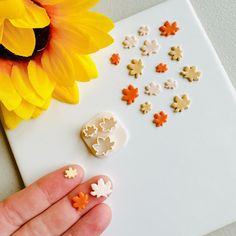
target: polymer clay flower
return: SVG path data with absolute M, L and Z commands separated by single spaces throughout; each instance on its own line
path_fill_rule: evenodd
M 0 1 L 0 32 L 2 32 L 0 39 L 0 97 L 2 120 L 6 127 L 10 128 L 14 128 L 23 120 L 27 120 L 31 118 L 35 118 L 49 107 L 52 96 L 60 101 L 74 104 L 79 102 L 79 94 L 76 81 L 86 82 L 98 76 L 96 66 L 88 55 L 89 54 L 107 46 L 113 42 L 112 37 L 107 34 L 113 27 L 112 21 L 98 13 L 88 11 L 88 9 L 94 6 L 97 2 L 97 0 L 27 0 L 8 0 L 6 1 Z
M 115 127 L 117 123 L 117 122 L 114 117 L 106 118 L 105 116 L 102 121 L 99 125 L 101 128 L 103 132 L 111 132 Z
M 99 179 L 97 184 L 92 184 L 91 187 L 93 191 L 92 191 L 89 193 L 93 196 L 96 196 L 97 198 L 104 197 L 108 197 L 112 192 L 111 186 L 112 187 L 111 181 L 108 181 L 106 184 L 105 182 L 102 178 L 100 179 Z
M 94 125 L 87 125 L 83 130 L 82 132 L 85 137 L 88 138 L 95 136 L 97 134 L 98 128 Z

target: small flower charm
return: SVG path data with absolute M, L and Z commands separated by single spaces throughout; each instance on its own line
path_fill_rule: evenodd
M 96 196 L 97 198 L 104 197 L 108 197 L 112 192 L 112 188 L 111 190 L 112 185 L 110 181 L 109 180 L 106 184 L 102 178 L 98 180 L 98 184 L 92 184 L 91 187 L 93 191 L 92 191 L 89 193 L 93 196 Z
M 103 132 L 111 132 L 114 127 L 115 129 L 115 127 L 117 123 L 117 122 L 114 117 L 106 118 L 105 116 L 102 121 L 99 125 L 101 128 Z
M 123 40 L 123 44 L 124 48 L 129 49 L 133 47 L 136 47 L 138 42 L 138 38 L 135 36 L 126 36 L 124 42 Z
M 160 85 L 153 82 L 150 83 L 150 84 L 145 87 L 145 94 L 149 95 L 153 95 L 155 96 L 161 92 L 161 87 Z
M 196 66 L 191 66 L 189 67 L 187 66 L 183 68 L 182 72 L 180 72 L 180 75 L 184 77 L 183 78 L 187 79 L 190 82 L 197 81 L 199 80 L 201 76 L 201 72 L 197 70 Z
M 158 127 L 163 126 L 163 124 L 167 122 L 168 116 L 169 115 L 165 114 L 162 110 L 161 112 L 154 114 L 154 118 L 153 123 Z
M 118 65 L 120 62 L 120 55 L 118 53 L 114 53 L 114 55 L 113 53 L 110 59 L 111 64 L 116 65 Z
M 175 89 L 177 86 L 177 81 L 176 80 L 172 80 L 171 79 L 167 80 L 164 84 L 164 88 L 169 89 Z
M 142 60 L 140 59 L 136 60 L 138 59 L 134 59 L 132 60 L 131 61 L 131 62 L 127 67 L 129 71 L 129 75 L 131 76 L 135 76 L 133 77 L 137 78 L 143 74 L 143 70 L 144 66 Z
M 135 100 L 139 95 L 139 91 L 137 87 L 136 89 L 133 85 L 129 85 L 128 88 L 123 89 L 122 92 L 123 95 L 122 98 L 123 101 L 127 102 L 127 105 L 130 105 L 135 102 Z
M 151 29 L 147 26 L 141 26 L 138 31 L 139 36 L 144 36 L 149 34 L 150 30 Z
M 152 40 L 152 41 L 145 40 L 144 45 L 139 49 L 142 51 L 142 55 L 146 56 L 150 56 L 152 54 L 156 54 L 158 49 L 159 49 L 159 46 L 156 40 Z
M 77 169 L 70 167 L 67 169 L 66 169 L 64 173 L 64 177 L 70 179 L 74 179 L 78 174 L 78 173 Z
M 92 137 L 96 135 L 98 130 L 96 126 L 94 125 L 89 125 L 87 126 L 86 126 L 84 130 L 82 132 L 85 137 L 88 138 Z
M 176 96 L 175 96 L 173 100 L 175 101 L 171 104 L 172 109 L 173 107 L 174 112 L 181 112 L 189 108 L 191 102 L 187 95 L 183 95 L 182 97 Z
M 116 142 L 112 142 L 109 136 L 105 138 L 99 137 L 98 136 L 97 141 L 96 143 L 92 145 L 93 150 L 95 151 L 96 156 L 103 156 L 107 155 L 111 150 L 112 152 L 113 147 L 115 143 Z
M 73 207 L 77 209 L 78 211 L 86 208 L 87 204 L 89 203 L 88 198 L 88 194 L 86 194 L 82 192 L 80 192 L 78 196 L 73 197 L 72 201 L 73 203 Z
M 165 73 L 168 69 L 167 64 L 161 63 L 157 65 L 156 68 L 156 72 L 159 73 Z
M 168 21 L 166 21 L 163 26 L 162 25 L 159 29 L 161 33 L 161 36 L 163 36 L 167 37 L 171 35 L 175 35 L 179 30 L 179 29 L 176 22 L 173 22 L 172 24 Z
M 140 105 L 140 111 L 144 114 L 145 114 L 149 113 L 152 109 L 152 104 L 150 102 L 146 102 Z
M 176 47 L 171 47 L 171 49 L 169 53 L 169 57 L 170 56 L 172 60 L 176 61 L 180 61 L 180 60 L 183 56 L 183 54 L 182 49 L 178 46 Z

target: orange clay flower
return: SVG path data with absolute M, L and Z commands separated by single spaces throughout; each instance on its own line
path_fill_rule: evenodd
M 88 194 L 86 194 L 82 192 L 80 192 L 78 196 L 73 197 L 72 202 L 73 200 L 73 207 L 77 209 L 78 211 L 82 209 L 86 209 L 85 208 L 89 202 L 88 199 Z
M 162 110 L 161 112 L 154 114 L 154 118 L 153 123 L 156 124 L 157 127 L 163 126 L 163 124 L 167 122 L 168 116 L 169 115 L 165 114 Z
M 135 99 L 139 96 L 138 92 L 139 92 L 137 87 L 136 89 L 133 85 L 129 85 L 127 89 L 123 89 L 122 92 L 124 96 L 123 95 L 122 100 L 127 102 L 127 105 L 129 105 L 135 102 Z
M 113 42 L 112 38 L 108 33 L 114 26 L 111 20 L 98 13 L 87 11 L 98 2 L 98 0 L 9 0 L 5 1 L 0 1 L 0 109 L 0 117 L 7 128 L 14 128 L 23 120 L 27 120 L 38 116 L 49 107 L 52 96 L 60 101 L 74 104 L 79 102 L 79 93 L 76 81 L 85 82 L 97 77 L 97 71 L 96 66 L 88 55 L 89 54 L 107 46 Z
M 165 73 L 168 69 L 166 64 L 161 63 L 157 65 L 156 68 L 156 72 L 159 73 Z
M 163 26 L 162 25 L 159 29 L 161 32 L 161 36 L 163 36 L 167 37 L 171 35 L 175 35 L 178 30 L 179 32 L 179 29 L 176 22 L 173 22 L 172 24 L 168 21 L 166 21 Z
M 120 55 L 115 53 L 111 56 L 110 60 L 111 64 L 118 65 L 120 62 Z

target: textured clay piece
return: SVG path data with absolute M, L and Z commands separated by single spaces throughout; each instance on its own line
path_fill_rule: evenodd
M 157 65 L 156 68 L 156 72 L 159 73 L 165 73 L 168 69 L 167 64 L 161 63 Z
M 159 49 L 159 46 L 156 40 L 152 40 L 152 41 L 145 40 L 144 43 L 144 45 L 139 49 L 142 51 L 142 55 L 146 56 L 150 56 L 152 54 L 156 54 L 158 49 Z
M 173 107 L 174 112 L 181 112 L 189 108 L 191 102 L 187 95 L 183 95 L 182 97 L 176 96 L 174 97 L 173 101 L 174 101 L 171 105 L 172 109 Z
M 85 209 L 88 203 L 89 203 L 88 198 L 88 194 L 86 194 L 82 192 L 80 192 L 77 196 L 73 197 L 72 201 L 73 203 L 73 207 L 79 211 L 80 210 Z
M 169 115 L 165 114 L 162 110 L 161 112 L 154 114 L 154 118 L 153 123 L 158 127 L 163 126 L 163 124 L 167 122 L 168 116 Z
M 183 56 L 183 54 L 182 49 L 178 46 L 176 47 L 171 47 L 171 49 L 169 53 L 169 56 L 171 56 L 171 59 L 175 61 L 180 61 L 180 60 Z
M 118 53 L 114 53 L 114 55 L 113 53 L 110 59 L 111 64 L 116 65 L 118 65 L 120 62 L 120 55 Z
M 92 137 L 96 135 L 97 134 L 98 128 L 94 125 L 89 125 L 85 127 L 82 132 L 85 137 Z
M 96 157 L 99 157 L 106 156 L 122 148 L 126 143 L 128 139 L 128 136 L 126 131 L 121 124 L 116 118 L 113 114 L 107 112 L 103 112 L 98 114 L 94 117 L 82 127 L 81 136 L 81 137 L 91 153 Z M 88 126 L 93 126 L 97 127 L 97 131 L 95 135 L 87 137 L 83 134 L 83 130 Z
M 122 100 L 128 103 L 126 104 L 129 105 L 130 105 L 135 102 L 135 100 L 139 95 L 139 91 L 137 87 L 136 89 L 133 85 L 129 85 L 127 88 L 122 90 L 123 95 Z
M 159 29 L 161 33 L 161 36 L 163 36 L 167 37 L 173 35 L 175 35 L 179 30 L 179 29 L 176 22 L 173 22 L 172 24 L 168 21 L 166 21 L 163 26 L 162 25 Z
M 123 44 L 124 48 L 129 49 L 130 49 L 137 46 L 138 42 L 138 38 L 135 36 L 126 36 L 125 39 L 122 44 Z
M 151 29 L 147 26 L 141 26 L 138 31 L 139 36 L 144 36 L 149 34 L 150 30 Z
M 113 147 L 115 143 L 114 141 L 111 141 L 111 139 L 109 136 L 105 138 L 99 137 L 98 136 L 96 143 L 92 145 L 92 147 L 96 156 L 104 156 L 106 155 L 113 150 Z
M 196 66 L 187 66 L 183 68 L 182 72 L 180 72 L 180 75 L 184 77 L 183 78 L 187 79 L 190 82 L 197 81 L 199 80 L 201 76 L 201 72 L 197 70 Z
M 102 197 L 106 197 L 107 198 L 112 192 L 112 187 L 111 189 L 112 185 L 110 181 L 109 181 L 105 183 L 105 182 L 102 178 L 100 179 L 99 179 L 97 184 L 92 184 L 91 187 L 93 191 L 90 192 L 91 195 L 96 197 L 98 198 Z
M 142 60 L 140 59 L 136 60 L 138 59 L 135 59 L 131 60 L 131 62 L 127 67 L 129 71 L 129 75 L 131 76 L 135 76 L 133 77 L 137 78 L 142 75 L 144 66 Z
M 145 114 L 149 113 L 152 109 L 152 104 L 150 102 L 146 102 L 140 105 L 140 111 L 144 114 Z
M 156 82 L 151 82 L 149 85 L 145 86 L 145 94 L 149 95 L 149 96 L 153 95 L 155 96 L 161 92 L 161 87 L 160 85 L 155 83 Z
M 102 120 L 102 121 L 99 125 L 103 132 L 111 132 L 114 127 L 115 129 L 117 122 L 114 117 L 108 117 L 110 118 L 104 117 Z
M 78 174 L 78 173 L 77 169 L 70 167 L 64 171 L 64 177 L 70 179 L 74 179 Z

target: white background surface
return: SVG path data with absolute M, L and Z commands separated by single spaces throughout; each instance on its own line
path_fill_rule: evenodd
M 212 0 L 198 0 L 192 1 L 199 16 L 221 59 L 231 79 L 235 81 L 235 76 L 236 70 L 234 62 L 236 61 L 235 57 L 236 53 L 233 43 L 236 36 L 235 16 L 236 8 L 236 2 L 233 0 L 218 1 Z M 1 141 L 0 152 L 0 169 L 1 167 L 0 176 L 1 180 L 0 185 L 0 197 L 3 197 L 14 191 L 20 187 L 18 177 L 16 177 L 14 165 L 12 164 L 7 146 L 4 142 L 4 137 L 0 136 Z M 116 0 L 106 1 L 104 0 L 97 8 L 116 20 L 127 16 L 150 6 L 154 5 L 159 2 L 158 0 L 154 1 L 138 1 L 132 0 L 120 1 Z M 236 235 L 235 234 L 232 226 L 230 230 L 225 230 L 225 235 Z M 217 235 L 224 235 L 218 233 Z

